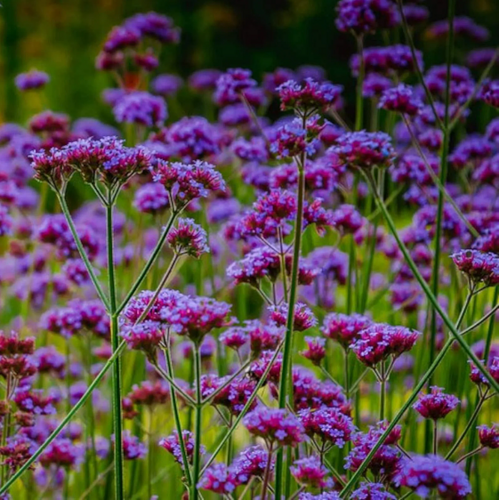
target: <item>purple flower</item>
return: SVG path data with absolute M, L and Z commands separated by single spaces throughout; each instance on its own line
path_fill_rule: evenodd
M 499 108 L 499 81 L 495 80 L 484 85 L 485 88 L 481 90 L 480 96 L 483 101 L 487 104 L 495 108 Z
M 167 451 L 172 454 L 176 462 L 177 462 L 183 467 L 184 463 L 178 434 L 175 430 L 170 436 L 161 439 L 158 444 Z M 182 439 L 183 439 L 188 462 L 192 465 L 195 443 L 194 438 L 191 432 L 187 430 L 182 430 Z M 205 454 L 205 448 L 201 445 L 201 453 Z
M 423 105 L 421 100 L 415 95 L 412 88 L 404 84 L 397 85 L 399 86 L 388 89 L 383 92 L 379 101 L 378 107 L 383 109 L 400 113 L 410 116 L 414 116 L 418 114 Z
M 471 68 L 476 69 L 482 69 L 486 67 L 492 60 L 495 57 L 496 49 L 491 47 L 489 48 L 482 48 L 470 51 L 466 58 L 466 65 Z M 497 60 L 495 64 L 497 65 Z
M 391 79 L 377 73 L 368 73 L 363 83 L 363 96 L 367 98 L 378 98 L 386 91 L 391 88 L 393 84 Z
M 123 453 L 125 460 L 143 459 L 147 452 L 147 448 L 145 444 L 141 442 L 137 436 L 131 435 L 129 431 L 124 431 L 122 437 Z M 114 444 L 114 434 L 112 438 Z
M 458 16 L 454 18 L 453 26 L 455 37 L 468 38 L 474 41 L 483 42 L 489 38 L 489 31 L 485 28 L 475 23 L 471 18 L 464 16 Z M 447 38 L 449 27 L 449 23 L 447 19 L 433 23 L 427 30 L 427 35 L 432 38 L 437 39 L 444 40 Z
M 233 279 L 236 284 L 247 283 L 258 288 L 260 279 L 267 278 L 273 282 L 277 279 L 281 267 L 279 255 L 273 251 L 266 247 L 257 247 L 246 255 L 243 259 L 232 263 L 227 269 L 227 276 Z
M 207 235 L 205 230 L 191 219 L 182 218 L 177 221 L 177 227 L 170 230 L 166 240 L 176 255 L 189 255 L 198 258 L 204 253 L 209 253 L 210 249 L 207 243 Z
M 480 386 L 482 385 L 489 386 L 489 382 L 478 368 L 474 364 L 470 362 L 471 370 L 470 378 L 472 382 Z M 495 356 L 492 352 L 492 354 L 489 358 L 487 365 L 487 369 L 496 382 L 499 382 L 499 356 Z
M 325 488 L 333 486 L 333 480 L 327 476 L 329 472 L 327 468 L 323 466 L 319 458 L 315 456 L 310 456 L 295 460 L 293 464 L 290 468 L 291 474 L 299 484 L 315 488 Z
M 276 444 L 279 446 L 295 446 L 304 440 L 304 430 L 302 425 L 298 419 L 285 410 L 270 408 L 262 405 L 246 415 L 243 421 L 244 425 L 252 435 L 260 437 L 265 440 L 270 447 Z
M 161 126 L 167 117 L 167 107 L 163 98 L 158 96 L 153 96 L 147 92 L 137 91 L 125 95 L 117 102 L 113 109 L 115 119 L 120 123 L 134 123 L 148 127 Z
M 48 83 L 50 79 L 47 73 L 33 69 L 26 73 L 22 73 L 16 76 L 15 80 L 15 84 L 18 89 L 24 91 L 42 88 Z
M 320 439 L 325 443 L 342 448 L 350 441 L 355 428 L 351 418 L 336 408 L 321 407 L 317 409 L 304 409 L 298 413 L 299 418 L 305 429 L 305 433 L 311 437 L 316 437 Z
M 163 341 L 165 334 L 164 328 L 159 323 L 152 321 L 144 321 L 136 325 L 122 327 L 120 334 L 127 343 L 128 347 L 132 349 L 144 351 L 147 355 L 153 358 L 157 348 Z
M 294 313 L 293 330 L 300 332 L 304 331 L 314 326 L 317 324 L 317 320 L 312 311 L 306 304 L 297 302 L 294 308 Z M 279 306 L 272 306 L 269 308 L 270 312 L 270 320 L 279 326 L 284 326 L 287 324 L 288 304 L 285 303 Z
M 400 326 L 393 326 L 385 324 L 374 324 L 359 332 L 359 339 L 352 343 L 350 347 L 354 352 L 359 360 L 367 366 L 372 367 L 385 360 L 390 356 L 397 357 L 401 354 L 411 349 L 420 335 L 419 332 Z
M 157 214 L 167 209 L 169 205 L 168 193 L 164 186 L 158 183 L 149 183 L 142 186 L 136 191 L 133 203 L 137 210 L 143 213 Z
M 338 4 L 336 8 L 338 16 L 336 20 L 336 25 L 339 30 L 344 32 L 353 31 L 356 35 L 361 35 L 393 27 L 398 23 L 398 18 L 394 2 L 387 0 L 341 0 Z
M 300 353 L 305 358 L 310 360 L 313 364 L 319 366 L 321 362 L 326 356 L 326 339 L 318 337 L 312 337 L 306 336 L 304 340 L 305 340 L 307 347 L 305 350 Z
M 219 336 L 219 340 L 224 346 L 228 347 L 237 351 L 239 349 L 243 346 L 248 343 L 249 339 L 249 335 L 245 327 L 238 326 L 230 327 Z
M 85 447 L 81 444 L 76 444 L 67 438 L 59 437 L 50 443 L 42 454 L 39 459 L 40 463 L 45 467 L 49 467 L 51 465 L 56 465 L 60 467 L 77 467 L 84 461 L 85 453 Z
M 333 225 L 342 235 L 347 234 L 353 234 L 362 227 L 364 223 L 364 219 L 358 211 L 353 205 L 343 204 L 336 208 L 332 215 L 332 221 Z
M 496 449 L 499 448 L 499 427 L 496 423 L 491 426 L 481 425 L 477 427 L 480 444 L 484 447 L 492 449 Z
M 376 452 L 370 462 L 368 468 L 376 475 L 381 474 L 385 476 L 391 477 L 398 471 L 400 464 L 401 454 L 395 446 L 400 439 L 401 426 L 397 426 L 388 436 L 381 447 Z M 371 450 L 384 432 L 387 426 L 387 422 L 380 422 L 375 426 L 371 426 L 366 434 L 358 432 L 353 439 L 353 448 L 346 458 L 346 463 L 345 467 L 347 470 L 356 471 L 363 462 Z
M 363 482 L 357 490 L 353 491 L 351 495 L 351 500 L 396 500 L 396 497 L 387 491 L 384 486 L 380 483 L 375 483 Z
M 297 118 L 291 122 L 284 125 L 278 129 L 276 136 L 270 145 L 270 151 L 275 154 L 280 158 L 285 158 L 297 156 L 304 153 L 310 155 L 314 155 L 318 146 L 319 141 L 313 138 L 313 135 L 318 136 L 322 127 L 315 129 L 316 124 L 312 122 L 312 117 L 307 120 L 305 129 L 302 126 L 301 120 Z
M 379 73 L 385 75 L 400 75 L 409 72 L 415 72 L 415 64 L 409 45 L 397 45 L 382 47 L 372 47 L 365 49 L 363 53 L 365 70 L 367 74 L 372 73 Z M 350 65 L 353 73 L 356 77 L 359 71 L 360 61 L 358 53 L 351 58 Z M 416 51 L 416 60 L 420 69 L 423 69 L 423 60 L 421 51 Z
M 289 80 L 282 84 L 277 89 L 281 103 L 281 110 L 292 109 L 296 110 L 301 115 L 308 115 L 311 111 L 325 110 L 335 104 L 339 98 L 342 90 L 342 86 L 332 84 L 328 82 L 319 83 L 310 78 L 306 78 L 303 85 L 298 83 L 293 80 Z
M 382 132 L 372 132 L 361 131 L 346 133 L 339 138 L 336 146 L 332 146 L 331 150 L 338 155 L 340 161 L 350 167 L 356 167 L 362 169 L 369 169 L 375 166 L 382 168 L 391 166 L 395 153 L 390 136 Z
M 93 118 L 80 118 L 73 123 L 72 129 L 75 134 L 79 136 L 83 136 L 87 138 L 99 139 L 103 139 L 105 137 L 112 136 L 119 137 L 120 133 L 117 129 L 98 120 Z
M 412 406 L 422 417 L 435 420 L 443 418 L 458 406 L 460 402 L 456 396 L 443 393 L 443 389 L 432 385 L 430 393 L 425 395 L 421 394 L 417 402 Z
M 141 37 L 149 37 L 159 41 L 162 43 L 178 43 L 180 38 L 180 29 L 174 26 L 173 20 L 166 16 L 153 12 L 149 12 L 147 13 L 139 13 L 127 19 L 124 24 L 125 28 L 138 32 Z
M 106 53 L 112 54 L 130 47 L 134 47 L 138 45 L 140 41 L 140 34 L 136 29 L 125 27 L 115 26 L 108 35 L 103 47 L 103 51 Z
M 469 279 L 475 283 L 482 283 L 486 286 L 493 286 L 499 284 L 499 257 L 492 253 L 486 253 L 476 250 L 462 250 L 450 256 L 459 270 L 466 275 Z
M 215 493 L 224 494 L 224 495 L 233 493 L 239 484 L 236 474 L 224 463 L 215 463 L 206 470 L 198 484 L 198 488 L 207 490 Z
M 165 97 L 169 97 L 177 93 L 177 92 L 182 85 L 183 81 L 179 76 L 175 75 L 165 74 L 161 74 L 154 78 L 151 83 L 151 87 L 154 93 L 161 95 Z
M 255 477 L 259 478 L 263 478 L 268 463 L 269 455 L 261 446 L 252 446 L 242 451 L 235 459 L 231 466 L 231 470 L 235 475 L 239 484 L 247 484 L 251 478 Z M 274 465 L 273 462 L 270 466 L 272 472 Z
M 324 336 L 338 342 L 346 349 L 359 338 L 360 332 L 373 324 L 372 320 L 362 315 L 355 313 L 351 315 L 347 315 L 339 313 L 330 313 L 324 318 L 324 322 L 321 330 Z
M 217 105 L 222 106 L 239 102 L 244 91 L 256 86 L 256 81 L 251 78 L 251 70 L 236 68 L 234 69 L 228 69 L 226 73 L 222 74 L 218 79 L 216 83 L 216 91 L 214 95 L 214 100 Z
M 471 492 L 471 487 L 466 475 L 457 464 L 447 461 L 440 457 L 436 456 L 419 456 L 415 455 L 402 461 L 402 467 L 395 479 L 396 486 L 403 486 L 413 490 L 420 498 L 429 498 L 433 489 L 437 492 L 441 498 L 456 499 L 466 498 Z
M 191 74 L 188 80 L 188 84 L 190 88 L 197 91 L 214 90 L 216 87 L 216 83 L 218 79 L 221 75 L 221 71 L 214 69 L 202 69 Z

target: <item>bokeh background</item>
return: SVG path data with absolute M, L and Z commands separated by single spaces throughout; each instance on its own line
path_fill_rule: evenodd
M 161 71 L 185 76 L 194 70 L 206 67 L 226 68 L 235 66 L 252 68 L 256 77 L 279 66 L 294 68 L 302 64 L 314 64 L 324 66 L 332 82 L 345 84 L 348 93 L 354 84 L 348 68 L 348 60 L 355 48 L 351 36 L 339 33 L 334 26 L 336 0 L 2 0 L 0 11 L 0 121 L 25 121 L 34 108 L 14 87 L 13 80 L 16 74 L 34 67 L 50 73 L 51 81 L 45 92 L 46 107 L 68 113 L 71 117 L 94 116 L 105 119 L 110 117 L 100 98 L 101 91 L 112 83 L 110 76 L 94 69 L 95 58 L 109 29 L 134 13 L 154 10 L 171 16 L 182 29 L 182 40 L 178 46 L 166 48 L 162 55 Z M 492 36 L 487 45 L 499 45 L 499 0 L 458 0 L 458 15 L 468 15 L 489 28 Z M 416 33 L 419 48 L 424 49 L 426 66 L 444 60 L 443 46 L 431 44 L 422 33 Z M 431 21 L 446 18 L 446 1 L 426 2 L 431 11 Z M 384 40 L 369 36 L 367 45 L 381 44 Z M 459 60 L 459 39 L 456 56 Z M 463 51 L 474 47 L 464 45 Z

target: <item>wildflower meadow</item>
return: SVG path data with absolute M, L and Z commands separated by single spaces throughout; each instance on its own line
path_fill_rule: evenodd
M 460 14 L 457 0 L 446 0 L 447 18 L 429 22 L 432 4 L 400 0 L 339 0 L 331 11 L 331 27 L 352 38 L 349 90 L 320 67 L 297 61 L 294 68 L 277 67 L 263 75 L 242 67 L 200 69 L 186 76 L 163 72 L 161 62 L 189 33 L 174 19 L 155 12 L 137 13 L 110 27 L 95 60 L 95 74 L 109 82 L 101 97 L 94 96 L 110 119 L 74 118 L 52 107 L 44 92 L 55 82 L 43 68 L 27 68 L 14 79 L 20 97 L 37 107 L 27 123 L 0 124 L 0 421 L 0 499 L 254 500 L 388 500 L 412 498 L 497 500 L 499 496 L 499 338 L 499 114 L 499 50 L 489 45 L 489 29 Z M 196 110 L 173 120 L 186 99 Z M 426 44 L 440 47 L 427 64 Z

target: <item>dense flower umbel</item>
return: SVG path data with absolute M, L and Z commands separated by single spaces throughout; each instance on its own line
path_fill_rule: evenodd
M 167 237 L 167 241 L 174 252 L 179 255 L 189 255 L 198 258 L 204 253 L 206 253 L 210 251 L 207 241 L 207 235 L 205 230 L 199 225 L 194 222 L 194 220 L 185 218 L 186 219 L 179 219 L 176 228 L 171 229 Z
M 384 324 L 374 324 L 361 331 L 358 339 L 350 346 L 357 356 L 360 361 L 369 367 L 373 367 L 390 356 L 397 357 L 403 353 L 410 350 L 414 345 L 420 334 L 419 332 L 403 327 Z
M 198 484 L 198 487 L 215 493 L 224 494 L 222 495 L 231 494 L 236 489 L 239 484 L 236 474 L 224 463 L 215 463 L 206 470 Z
M 126 95 L 119 100 L 113 110 L 117 122 L 122 123 L 133 123 L 147 127 L 161 126 L 167 117 L 167 109 L 165 101 L 162 97 L 152 95 L 147 92 L 133 92 Z
M 480 444 L 484 447 L 492 449 L 496 449 L 499 448 L 499 428 L 498 424 L 493 424 L 492 426 L 482 425 L 477 427 Z
M 489 382 L 478 368 L 472 363 L 470 363 L 471 367 L 471 371 L 470 378 L 472 382 L 478 385 L 483 385 L 487 386 L 490 384 Z M 499 383 L 499 356 L 494 356 L 490 356 L 487 364 L 487 368 L 492 377 Z
M 351 493 L 351 500 L 396 500 L 397 497 L 387 491 L 383 485 L 379 483 L 371 483 L 365 482 L 360 485 L 360 487 Z
M 268 462 L 269 456 L 268 452 L 260 446 L 253 446 L 243 450 L 235 459 L 231 467 L 232 472 L 236 475 L 239 484 L 247 484 L 252 477 L 263 478 Z M 273 461 L 270 465 L 271 471 L 273 470 L 274 464 Z
M 460 401 L 456 396 L 443 393 L 443 389 L 432 385 L 430 393 L 425 395 L 421 394 L 417 402 L 412 406 L 422 417 L 435 420 L 443 418 L 449 413 L 456 408 Z
M 339 138 L 336 145 L 331 147 L 332 151 L 337 154 L 341 162 L 345 164 L 349 167 L 354 167 L 362 169 L 370 169 L 375 166 L 382 168 L 390 166 L 395 155 L 390 136 L 382 132 L 372 132 L 360 131 L 346 133 Z
M 315 110 L 324 110 L 335 104 L 341 93 L 343 87 L 326 82 L 320 83 L 308 77 L 303 84 L 298 83 L 293 80 L 289 80 L 282 84 L 276 89 L 279 95 L 282 110 L 291 109 L 296 110 L 298 114 L 306 116 Z
M 241 95 L 245 91 L 256 86 L 256 81 L 251 78 L 251 70 L 237 68 L 235 69 L 230 69 L 219 77 L 216 83 L 216 91 L 214 95 L 215 103 L 221 106 L 237 103 L 241 99 Z
M 396 87 L 388 89 L 383 92 L 379 101 L 378 107 L 410 116 L 417 115 L 422 106 L 421 100 L 416 97 L 412 88 L 404 84 L 401 84 Z
M 26 73 L 22 73 L 16 76 L 15 81 L 16 86 L 19 90 L 24 91 L 42 88 L 48 83 L 50 79 L 47 73 L 33 69 Z
M 225 183 L 220 173 L 211 164 L 198 160 L 188 164 L 176 162 L 170 163 L 161 160 L 157 160 L 151 171 L 154 181 L 163 185 L 170 194 L 171 198 L 175 203 L 177 209 L 181 209 L 194 200 L 201 197 L 206 198 L 210 192 L 225 191 Z
M 466 475 L 457 464 L 447 461 L 440 457 L 436 456 L 413 456 L 403 461 L 401 470 L 395 479 L 395 483 L 399 486 L 403 486 L 412 490 L 421 498 L 429 498 L 434 489 L 442 499 L 458 499 L 465 498 L 471 493 L 471 489 L 468 479 Z
M 316 325 L 317 321 L 311 309 L 305 303 L 296 303 L 294 310 L 294 317 L 293 330 L 299 332 L 304 331 Z M 286 325 L 288 310 L 288 304 L 283 304 L 280 306 L 273 306 L 269 308 L 270 312 L 270 320 L 280 326 Z
M 265 440 L 268 446 L 297 446 L 304 438 L 304 430 L 302 425 L 298 419 L 285 410 L 281 409 L 268 408 L 262 405 L 251 412 L 243 419 L 243 423 L 250 433 Z
M 355 428 L 350 417 L 346 415 L 336 408 L 322 407 L 314 410 L 304 409 L 298 413 L 299 418 L 303 425 L 307 435 L 321 439 L 324 442 L 342 448 L 350 441 Z
M 400 439 L 401 426 L 397 426 L 389 435 L 382 446 L 377 450 L 369 464 L 369 468 L 375 475 L 380 474 L 386 477 L 390 477 L 397 472 L 400 465 L 401 454 L 395 446 Z M 374 446 L 383 433 L 387 426 L 386 422 L 381 422 L 374 427 L 370 427 L 368 432 L 364 434 L 359 432 L 353 439 L 353 448 L 346 458 L 346 463 L 345 468 L 349 470 L 356 471 Z
M 326 356 L 326 339 L 318 337 L 312 337 L 306 336 L 304 340 L 307 346 L 305 350 L 300 353 L 303 357 L 309 360 L 315 365 L 319 366 L 321 362 Z
M 291 473 L 298 483 L 307 486 L 314 488 L 324 488 L 331 487 L 333 483 L 331 478 L 327 477 L 329 472 L 327 468 L 322 465 L 321 460 L 315 456 L 309 456 L 311 457 L 306 457 L 296 460 L 290 468 Z
M 339 313 L 330 313 L 324 318 L 324 322 L 321 330 L 324 336 L 338 342 L 346 349 L 359 338 L 360 332 L 373 324 L 372 320 L 362 315 L 355 313 L 351 315 L 347 315 Z
M 160 440 L 158 444 L 174 456 L 175 461 L 184 466 L 180 442 L 179 441 L 178 433 L 175 430 L 171 435 Z M 182 430 L 182 436 L 185 446 L 186 453 L 189 464 L 192 464 L 194 449 L 195 445 L 194 438 L 191 432 L 187 430 Z M 205 454 L 205 448 L 201 445 L 201 453 Z
M 362 35 L 384 29 L 392 27 L 397 24 L 397 14 L 394 2 L 387 0 L 341 0 L 336 7 L 338 15 L 336 21 L 336 25 L 339 30 L 344 32 L 351 31 L 358 35 Z
M 459 270 L 469 277 L 469 279 L 475 283 L 482 283 L 487 286 L 493 286 L 499 284 L 499 257 L 492 253 L 486 253 L 476 250 L 461 250 L 451 256 Z

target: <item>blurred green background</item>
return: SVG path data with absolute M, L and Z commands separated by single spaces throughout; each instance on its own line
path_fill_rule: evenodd
M 206 67 L 224 68 L 238 66 L 251 68 L 257 76 L 278 66 L 294 68 L 302 64 L 316 64 L 324 67 L 332 81 L 351 87 L 353 82 L 348 69 L 348 60 L 354 49 L 353 37 L 338 32 L 334 26 L 336 0 L 2 0 L 0 12 L 0 35 L 2 42 L 0 57 L 0 121 L 24 121 L 33 110 L 14 86 L 13 81 L 16 74 L 34 67 L 49 72 L 51 81 L 46 91 L 44 105 L 56 111 L 64 111 L 73 117 L 90 116 L 105 118 L 107 112 L 100 99 L 101 90 L 112 83 L 110 76 L 94 69 L 95 58 L 109 29 L 134 13 L 152 10 L 171 16 L 182 29 L 181 45 L 163 50 L 161 70 L 186 76 L 194 70 Z M 458 0 L 458 14 L 470 15 L 490 29 L 493 35 L 488 45 L 497 46 L 499 39 L 499 0 Z M 420 39 L 418 45 L 425 50 L 425 64 L 444 61 L 443 47 L 423 45 Z M 445 18 L 447 1 L 426 2 L 430 8 L 432 21 Z M 373 45 L 382 41 L 370 36 L 366 44 Z M 464 43 L 462 50 L 475 47 Z

